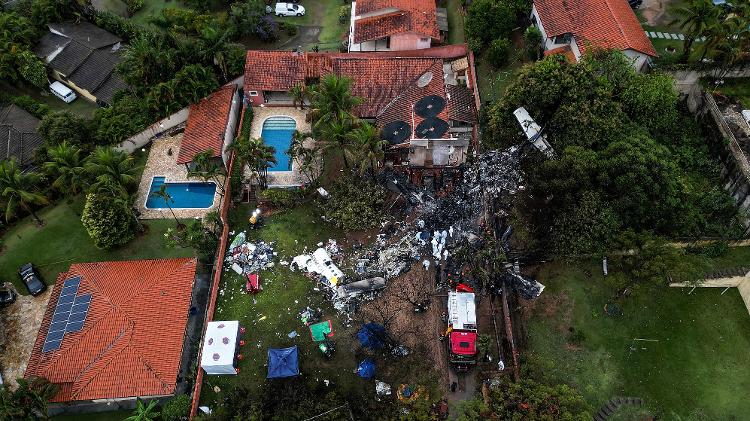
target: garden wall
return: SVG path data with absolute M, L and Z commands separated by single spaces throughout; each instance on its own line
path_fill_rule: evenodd
M 127 139 L 114 147 L 117 150 L 124 151 L 131 155 L 137 149 L 142 147 L 149 143 L 151 139 L 186 122 L 189 114 L 189 107 L 186 107 L 173 114 L 151 125 L 143 131 Z
M 738 290 L 745 304 L 749 314 L 750 314 L 750 277 L 748 275 L 734 277 L 711 279 L 707 279 L 701 282 L 697 287 L 728 288 L 736 287 Z M 671 283 L 669 287 L 694 287 L 695 285 L 684 283 Z

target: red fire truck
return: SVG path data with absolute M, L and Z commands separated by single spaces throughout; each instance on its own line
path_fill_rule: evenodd
M 475 296 L 473 292 L 451 291 L 448 295 L 448 347 L 449 361 L 458 370 L 463 371 L 476 364 L 477 354 L 477 331 L 475 301 Z

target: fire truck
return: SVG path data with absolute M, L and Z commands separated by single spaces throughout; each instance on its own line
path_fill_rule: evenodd
M 448 294 L 448 321 L 447 338 L 449 361 L 457 370 L 462 371 L 468 370 L 472 366 L 476 364 L 477 354 L 477 330 L 475 300 L 475 294 L 472 292 L 460 291 L 450 291 Z

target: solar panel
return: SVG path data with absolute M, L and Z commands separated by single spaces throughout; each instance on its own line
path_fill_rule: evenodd
M 48 352 L 59 348 L 66 333 L 79 332 L 83 327 L 90 305 L 92 299 L 92 295 L 88 294 L 77 296 L 80 285 L 81 277 L 74 277 L 64 281 L 62 289 L 57 301 L 55 309 L 42 350 L 42 352 Z

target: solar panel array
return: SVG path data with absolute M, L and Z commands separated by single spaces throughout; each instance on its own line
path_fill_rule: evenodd
M 83 327 L 88 312 L 92 297 L 91 294 L 77 295 L 80 285 L 81 277 L 72 277 L 64 281 L 63 287 L 58 299 L 51 323 L 41 352 L 46 352 L 59 349 L 65 334 L 80 331 Z

